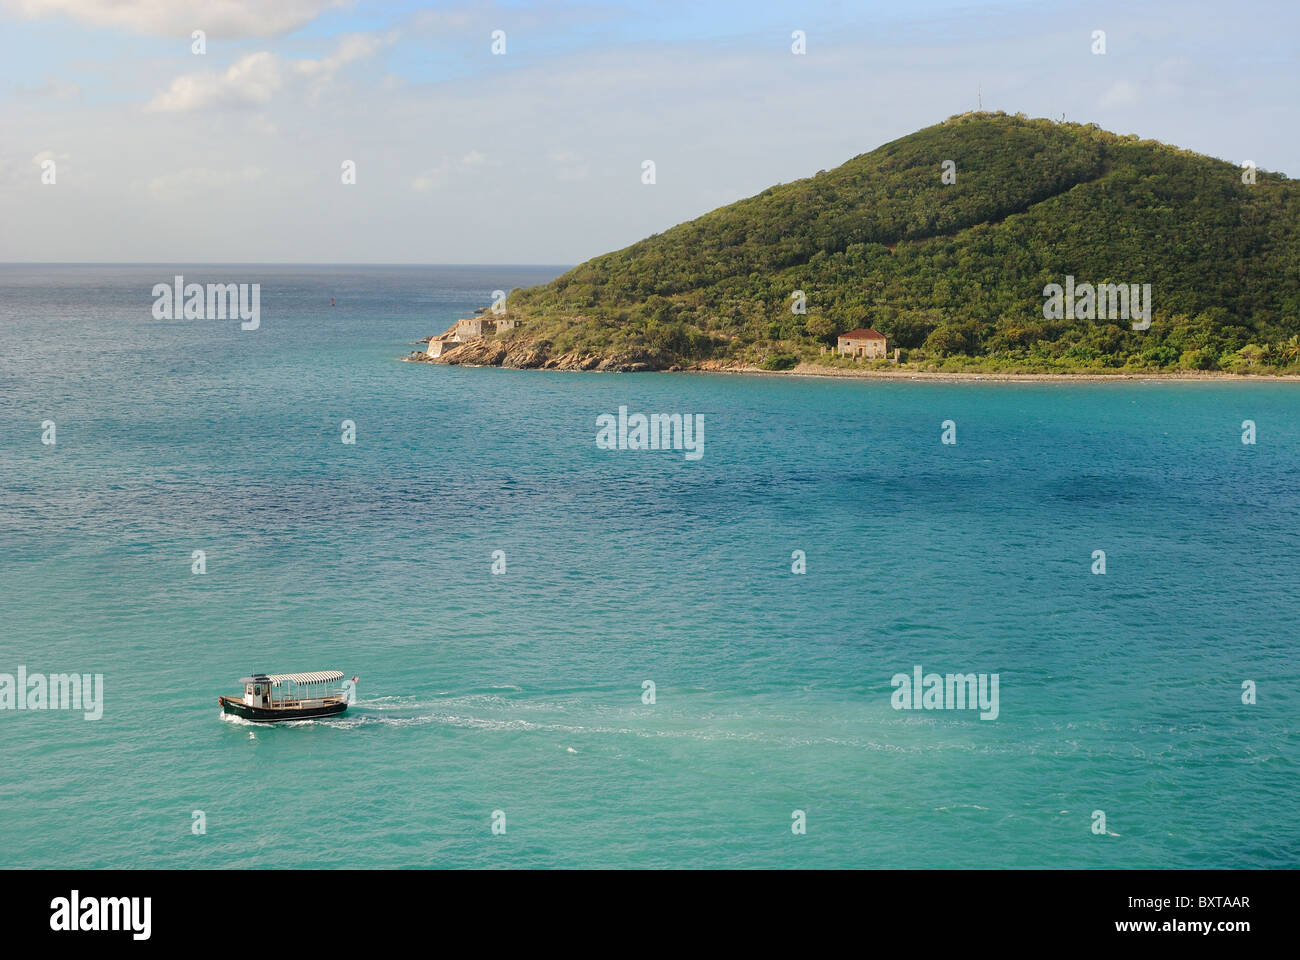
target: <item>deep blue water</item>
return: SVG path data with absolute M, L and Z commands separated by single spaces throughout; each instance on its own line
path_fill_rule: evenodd
M 242 332 L 235 320 L 154 321 L 151 288 L 178 272 L 166 267 L 0 266 L 0 671 L 103 673 L 105 713 L 0 710 L 0 866 L 1279 867 L 1300 862 L 1297 759 L 1300 383 L 949 384 L 673 374 L 617 375 L 466 369 L 397 362 L 413 342 L 488 302 L 492 290 L 546 281 L 560 268 L 187 267 L 188 282 L 261 282 L 261 329 Z M 221 719 L 215 699 L 248 673 L 326 669 L 361 675 L 358 703 L 341 719 L 269 729 Z M 703 415 L 705 453 L 597 450 L 595 417 L 618 409 Z M 999 715 L 892 709 L 892 675 L 925 671 L 999 674 Z M 957 444 L 939 442 L 943 420 L 957 421 Z M 1244 419 L 1257 422 L 1258 443 L 1240 443 Z M 193 550 L 206 551 L 207 574 L 191 573 Z M 792 834 L 792 811 L 806 811 L 807 834 Z M 41 444 L 44 420 L 56 422 L 57 444 Z M 356 422 L 356 444 L 340 442 L 343 420 Z M 1257 703 L 1242 704 L 1242 682 L 1257 683 Z M 807 573 L 790 572 L 794 550 L 806 552 Z M 1107 574 L 1090 573 L 1097 549 L 1106 551 Z M 506 573 L 491 574 L 495 550 L 505 551 Z

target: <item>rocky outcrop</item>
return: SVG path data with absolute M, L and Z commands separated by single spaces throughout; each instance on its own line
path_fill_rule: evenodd
M 752 371 L 755 367 L 739 360 L 706 360 L 694 365 L 689 369 L 711 372 L 741 372 Z
M 638 372 L 658 370 L 663 369 L 665 365 L 661 360 L 640 353 L 619 353 L 602 359 L 594 369 L 601 371 L 616 372 Z
M 534 369 L 542 367 L 548 358 L 545 353 L 530 346 L 511 344 L 507 344 L 505 348 L 505 356 L 501 364 L 502 366 L 515 369 Z
M 570 352 L 550 359 L 543 365 L 545 369 L 574 370 L 584 371 L 597 369 L 604 358 L 594 354 L 580 354 L 576 352 Z
M 543 369 L 575 371 L 638 372 L 666 369 L 667 365 L 657 358 L 640 352 L 626 352 L 607 355 L 573 352 L 553 355 L 549 345 L 526 338 L 517 337 L 512 339 L 477 338 L 458 343 L 447 342 L 441 355 L 433 357 L 423 353 L 412 353 L 407 359 L 412 361 L 471 366 L 498 366 L 515 369 Z M 677 364 L 671 369 L 681 369 Z
M 501 366 L 509 353 L 502 342 L 495 340 L 478 339 L 450 347 L 440 356 L 427 358 L 430 362 L 454 365 L 490 366 Z

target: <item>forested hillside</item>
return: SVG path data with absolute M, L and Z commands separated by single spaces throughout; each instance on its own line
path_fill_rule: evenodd
M 852 362 L 821 353 L 839 331 L 874 326 L 917 368 L 1058 370 L 1125 369 L 1282 370 L 1300 365 L 1300 187 L 1282 175 L 1260 171 L 1246 184 L 1238 165 L 1089 126 L 983 112 L 951 118 L 804 180 L 784 184 L 580 265 L 547 285 L 512 292 L 506 304 L 521 328 L 506 334 L 549 356 L 572 353 L 641 356 L 653 367 L 723 360 L 786 368 L 798 360 L 844 365 Z M 1127 320 L 1045 318 L 1043 289 L 1071 275 L 1081 283 L 1151 284 L 1151 329 L 1135 331 Z M 804 314 L 791 311 L 799 290 L 807 300 Z M 956 183 L 944 183 L 944 162 L 951 160 Z

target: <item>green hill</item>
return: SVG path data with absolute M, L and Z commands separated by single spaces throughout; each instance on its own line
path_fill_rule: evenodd
M 798 360 L 844 366 L 855 362 L 821 353 L 838 332 L 869 325 L 887 336 L 907 364 L 923 369 L 1082 370 L 1129 369 L 1280 370 L 1300 366 L 1300 185 L 1282 175 L 1257 171 L 1255 184 L 1243 184 L 1241 167 L 1163 144 L 1082 125 L 984 112 L 954 117 L 800 181 L 779 185 L 619 250 L 585 262 L 549 284 L 511 292 L 508 313 L 522 325 L 504 337 L 528 345 L 533 360 L 565 354 L 634 357 L 651 367 L 733 362 L 788 368 Z M 1069 275 L 1081 283 L 1151 284 L 1151 327 L 1135 332 L 1128 320 L 1044 318 L 1044 287 Z M 806 296 L 806 313 L 791 312 L 797 289 Z M 942 182 L 946 160 L 955 162 L 956 183 Z

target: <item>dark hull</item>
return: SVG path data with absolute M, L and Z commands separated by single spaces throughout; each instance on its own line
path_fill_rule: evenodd
M 224 712 L 255 722 L 278 722 L 314 719 L 338 715 L 344 712 L 348 705 L 345 701 L 310 708 L 296 709 L 271 709 L 248 706 L 241 701 L 226 697 L 220 697 L 219 702 Z

